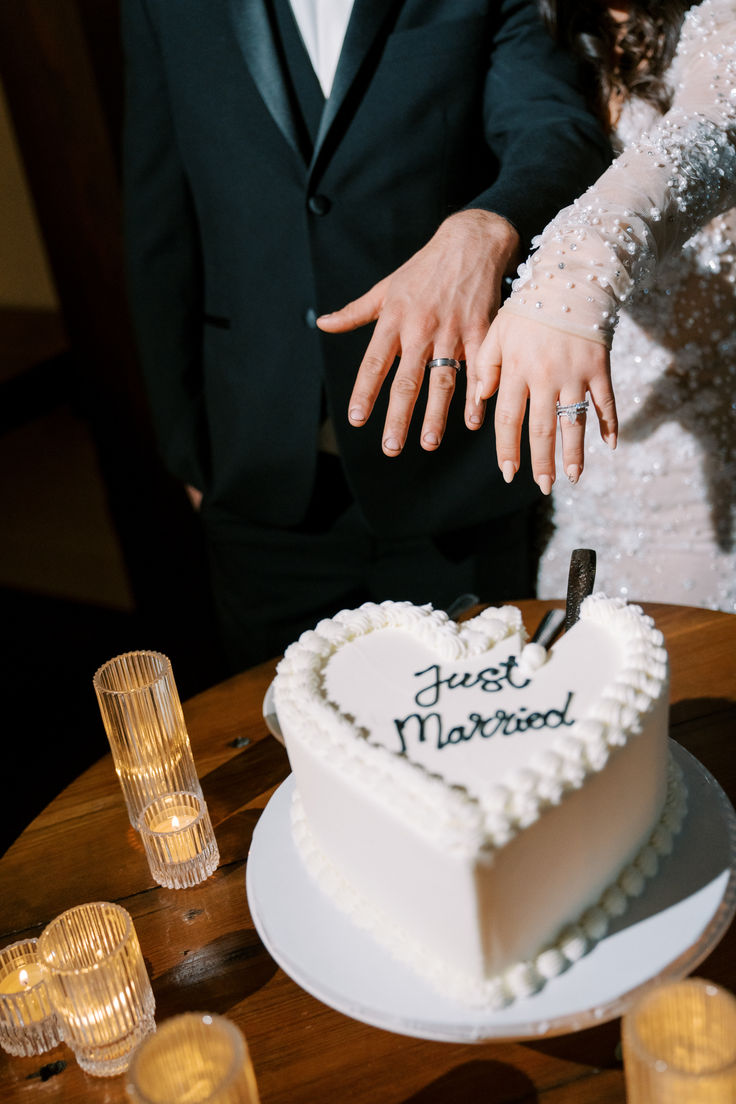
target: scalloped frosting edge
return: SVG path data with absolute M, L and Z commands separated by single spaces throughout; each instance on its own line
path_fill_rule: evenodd
M 377 743 L 325 696 L 323 671 L 330 657 L 345 644 L 369 632 L 392 627 L 407 631 L 449 661 L 484 653 L 506 638 L 517 635 L 522 643 L 528 638 L 518 609 L 512 606 L 487 608 L 474 619 L 458 624 L 441 611 L 407 602 L 366 603 L 355 610 L 344 610 L 301 635 L 288 649 L 278 667 L 274 689 L 277 712 L 288 744 L 291 731 L 315 754 L 328 759 L 345 776 L 376 793 L 420 833 L 439 842 L 447 851 L 467 857 L 502 847 L 539 818 L 547 807 L 560 804 L 567 792 L 581 788 L 590 775 L 603 769 L 616 749 L 625 746 L 631 736 L 641 732 L 645 718 L 668 688 L 668 662 L 662 634 L 640 607 L 597 593 L 584 599 L 580 619 L 607 626 L 620 640 L 626 660 L 617 678 L 607 685 L 591 710 L 547 751 L 479 797 L 461 786 L 448 787 L 442 777 Z M 538 645 L 527 644 L 520 657 L 535 666 L 544 661 Z

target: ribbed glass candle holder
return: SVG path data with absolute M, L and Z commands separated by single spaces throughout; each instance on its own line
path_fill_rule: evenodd
M 736 997 L 719 986 L 698 977 L 659 986 L 644 996 L 624 1017 L 622 1032 L 627 1104 L 736 1104 Z
M 181 790 L 202 793 L 170 661 L 165 655 L 152 651 L 137 651 L 123 654 L 108 661 L 95 673 L 93 682 L 104 725 L 132 825 L 137 829 L 140 815 L 147 804 L 157 795 Z
M 147 805 L 140 817 L 139 828 L 152 875 L 159 885 L 169 888 L 183 888 L 195 885 L 205 880 L 214 872 L 219 862 L 219 852 L 206 803 L 200 795 L 189 791 L 159 796 Z
M 259 1099 L 255 1076 L 244 1036 L 232 1022 L 219 1015 L 202 1013 L 186 1013 L 169 1019 L 159 1026 L 157 1032 L 138 1047 L 131 1062 L 128 1075 L 128 1091 L 135 1104 L 258 1104 Z
M 154 1030 L 155 1002 L 132 918 L 126 910 L 114 903 L 97 902 L 74 907 L 61 914 L 44 929 L 38 941 L 39 958 L 46 969 L 49 998 L 61 1021 L 64 1037 L 84 1071 L 96 1076 L 114 1076 L 126 1070 L 132 1052 L 141 1039 Z
M 14 943 L 0 951 L 0 1045 L 7 1053 L 17 1056 L 30 1056 L 40 1054 L 58 1045 L 62 1037 L 59 1021 L 49 999 L 44 970 L 38 959 L 37 940 L 31 939 Z

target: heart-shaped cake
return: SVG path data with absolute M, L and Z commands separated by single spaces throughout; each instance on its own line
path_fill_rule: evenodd
M 682 782 L 668 762 L 667 658 L 661 634 L 640 608 L 596 594 L 583 602 L 580 619 L 549 651 L 528 642 L 518 608 L 490 608 L 460 626 L 440 611 L 399 602 L 366 605 L 321 622 L 287 649 L 274 686 L 276 707 L 296 784 L 292 820 L 299 851 L 325 891 L 376 939 L 447 995 L 468 1003 L 497 1006 L 534 991 L 581 956 L 657 871 L 658 855 L 669 850 L 684 813 Z

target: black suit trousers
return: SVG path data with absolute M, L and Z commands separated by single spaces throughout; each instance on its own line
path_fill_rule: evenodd
M 225 656 L 233 673 L 282 653 L 287 645 L 324 617 L 330 617 L 343 608 L 355 608 L 365 601 L 404 600 L 446 608 L 462 594 L 474 594 L 483 602 L 500 603 L 534 596 L 537 508 L 533 506 L 439 536 L 419 536 L 391 539 L 372 536 L 357 504 L 352 500 L 337 458 L 320 453 L 317 484 L 305 521 L 289 530 L 244 524 L 242 520 L 204 511 L 205 531 L 213 593 Z

